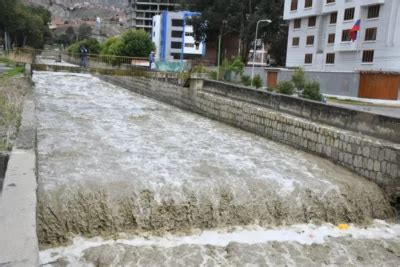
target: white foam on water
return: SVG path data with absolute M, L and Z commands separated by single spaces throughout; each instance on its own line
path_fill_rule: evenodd
M 161 237 L 153 236 L 133 236 L 127 239 L 109 240 L 105 240 L 99 237 L 88 239 L 81 237 L 75 237 L 71 246 L 54 248 L 46 250 L 40 252 L 40 263 L 43 264 L 54 262 L 61 258 L 67 259 L 73 266 L 77 266 L 78 263 L 87 249 L 104 245 L 112 245 L 121 244 L 131 246 L 155 246 L 165 248 L 177 247 L 183 245 L 213 246 L 224 247 L 233 242 L 244 244 L 256 244 L 272 242 L 296 242 L 303 245 L 322 244 L 326 242 L 326 238 L 331 237 L 345 237 L 353 239 L 396 239 L 400 238 L 400 224 L 389 224 L 383 221 L 375 220 L 373 224 L 367 228 L 362 228 L 352 225 L 346 230 L 340 230 L 338 227 L 331 224 L 324 224 L 320 226 L 309 224 L 301 224 L 288 227 L 283 227 L 267 229 L 258 226 L 244 227 L 235 227 L 235 230 L 227 229 L 203 231 L 192 235 L 175 235 L 169 234 Z

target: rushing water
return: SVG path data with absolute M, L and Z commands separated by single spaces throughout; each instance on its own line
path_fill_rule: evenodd
M 42 246 L 53 246 L 66 243 L 71 235 L 98 236 L 109 237 L 114 234 L 124 232 L 136 233 L 149 232 L 160 234 L 167 232 L 189 232 L 195 229 L 213 229 L 221 227 L 253 225 L 270 226 L 315 222 L 320 223 L 328 222 L 332 223 L 349 222 L 361 224 L 367 223 L 375 218 L 392 220 L 394 214 L 381 190 L 374 184 L 323 159 L 158 102 L 101 81 L 89 75 L 38 72 L 34 74 L 37 98 L 39 177 L 39 238 Z

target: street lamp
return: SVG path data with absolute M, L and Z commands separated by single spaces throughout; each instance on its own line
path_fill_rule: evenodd
M 272 22 L 270 19 L 262 19 L 257 22 L 256 31 L 255 40 L 254 40 L 253 57 L 253 64 L 252 69 L 251 82 L 251 86 L 253 86 L 254 73 L 255 65 L 256 46 L 257 42 L 258 29 L 259 23 L 263 22 L 267 22 L 268 24 Z

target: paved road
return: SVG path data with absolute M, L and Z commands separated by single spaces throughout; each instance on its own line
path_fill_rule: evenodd
M 383 115 L 393 117 L 400 118 L 400 107 L 381 106 L 367 105 L 354 105 L 339 103 L 329 103 L 333 105 L 345 107 L 357 110 L 369 112 Z

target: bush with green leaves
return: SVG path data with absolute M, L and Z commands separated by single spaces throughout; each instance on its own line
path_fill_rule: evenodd
M 321 101 L 322 97 L 321 93 L 320 92 L 320 86 L 319 82 L 315 81 L 309 81 L 305 83 L 305 86 L 303 92 L 303 98 L 304 98 L 316 101 Z
M 101 54 L 104 55 L 111 55 L 115 54 L 120 44 L 120 37 L 110 37 L 112 38 L 108 38 L 101 46 Z
M 253 87 L 254 85 L 257 89 L 262 87 L 263 86 L 263 82 L 261 76 L 259 75 L 255 75 L 253 79 Z
M 230 64 L 228 67 L 228 70 L 237 74 L 242 74 L 244 69 L 245 65 L 242 61 L 240 57 L 236 57 Z
M 292 95 L 294 93 L 295 89 L 294 84 L 290 81 L 283 81 L 277 84 L 276 89 L 279 93 L 287 95 Z
M 242 83 L 246 86 L 250 86 L 251 84 L 251 77 L 247 75 L 242 75 L 241 79 Z
M 67 48 L 67 52 L 72 53 L 79 54 L 80 52 L 80 47 L 81 45 L 85 46 L 89 53 L 92 54 L 100 54 L 101 48 L 101 46 L 99 42 L 95 39 L 86 39 L 75 43 L 71 45 Z
M 197 65 L 193 67 L 192 66 L 191 73 L 210 73 L 210 70 L 206 67 L 204 65 L 200 64 L 201 65 Z
M 304 70 L 301 68 L 297 68 L 292 76 L 292 81 L 296 89 L 301 92 L 302 91 L 304 90 L 305 85 L 306 81 L 305 74 Z
M 211 71 L 210 74 L 211 79 L 216 80 L 217 80 L 218 76 L 217 78 L 218 75 L 218 72 L 216 71 Z

